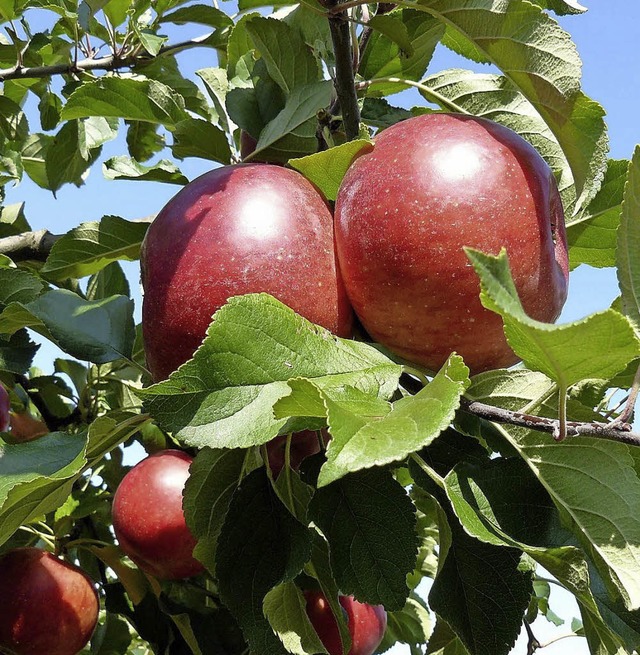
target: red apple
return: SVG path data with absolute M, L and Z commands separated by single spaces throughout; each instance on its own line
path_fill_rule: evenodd
M 187 578 L 201 573 L 205 568 L 193 556 L 193 550 L 197 542 L 187 527 L 182 506 L 183 491 L 192 459 L 188 454 L 175 450 L 166 450 L 154 454 L 143 460 L 127 473 L 118 487 L 114 496 L 112 509 L 113 527 L 121 549 L 144 571 L 161 579 L 178 579 Z
M 37 548 L 19 548 L 7 552 L 0 557 L 0 651 L 18 655 L 76 655 L 90 639 L 98 619 L 99 605 L 97 593 L 92 582 L 81 569 Z
M 299 173 L 282 167 L 263 164 L 242 164 L 215 169 L 188 184 L 167 204 L 149 228 L 141 252 L 142 282 L 144 290 L 143 311 L 143 330 L 148 368 L 156 380 L 163 379 L 192 356 L 204 337 L 213 313 L 232 296 L 255 292 L 267 292 L 310 320 L 341 336 L 350 336 L 352 317 L 350 307 L 336 268 L 331 211 L 317 190 Z
M 352 644 L 347 655 L 372 655 L 382 640 L 387 624 L 387 613 L 381 605 L 374 606 L 356 601 L 352 596 L 339 596 L 339 602 L 345 613 Z M 307 614 L 322 643 L 330 655 L 343 655 L 343 650 L 337 623 L 325 596 L 319 591 L 304 591 Z
M 14 412 L 10 412 L 10 432 L 7 433 L 4 438 L 8 443 L 22 443 L 34 440 L 49 433 L 49 429 L 44 422 L 32 416 L 28 411 L 20 413 Z
M 305 430 L 293 434 L 291 438 L 290 453 L 290 465 L 292 470 L 297 471 L 303 460 L 312 455 L 320 452 L 321 448 L 318 431 L 309 430 Z M 274 478 L 278 477 L 285 464 L 287 435 L 279 435 L 274 439 L 267 443 L 266 447 L 269 467 Z M 320 438 L 326 444 L 330 438 L 327 430 L 322 430 Z
M 2 384 L 0 384 L 0 432 L 5 432 L 9 429 L 10 423 L 10 417 L 9 413 L 10 409 L 10 401 L 8 392 Z
M 501 318 L 480 305 L 478 277 L 462 249 L 466 245 L 495 255 L 506 248 L 514 281 L 527 314 L 546 323 L 557 319 L 567 295 L 568 263 L 562 204 L 552 171 L 534 148 L 513 131 L 485 119 L 455 114 L 430 114 L 412 118 L 388 128 L 376 138 L 374 150 L 357 159 L 346 174 L 338 194 L 336 208 L 336 245 L 343 280 L 354 310 L 371 337 L 404 358 L 436 371 L 453 351 L 460 353 L 473 372 L 511 365 L 518 361 L 505 340 Z

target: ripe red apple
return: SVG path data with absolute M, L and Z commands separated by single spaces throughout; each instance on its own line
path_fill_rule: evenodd
M 0 651 L 18 655 L 76 655 L 90 639 L 98 619 L 99 605 L 97 593 L 92 582 L 81 569 L 37 548 L 19 548 L 7 552 L 0 557 Z
M 517 134 L 493 122 L 470 116 L 450 114 L 430 114 L 409 119 L 384 130 L 376 139 L 374 150 L 358 158 L 348 171 L 339 190 L 336 207 L 336 245 L 343 280 L 355 312 L 372 338 L 404 358 L 436 371 L 453 351 L 460 353 L 473 372 L 512 365 L 518 360 L 506 342 L 500 316 L 481 307 L 478 277 L 462 249 L 466 245 L 495 255 L 506 248 L 514 281 L 527 314 L 546 323 L 557 319 L 567 295 L 568 265 L 563 209 L 553 173 L 537 151 Z
M 291 439 L 290 452 L 290 465 L 292 470 L 297 471 L 303 460 L 312 455 L 321 451 L 321 445 L 319 440 L 318 431 L 310 430 L 305 430 L 293 434 Z M 274 478 L 278 477 L 285 464 L 287 435 L 280 435 L 266 444 L 267 455 L 269 467 Z M 321 430 L 320 437 L 326 445 L 330 437 L 327 430 Z
M 142 282 L 144 288 L 143 327 L 147 364 L 155 380 L 163 379 L 192 356 L 204 337 L 213 314 L 232 296 L 255 292 L 267 292 L 310 320 L 341 336 L 350 336 L 352 320 L 351 310 L 336 267 L 331 212 L 318 191 L 299 173 L 282 167 L 263 164 L 242 164 L 218 168 L 203 175 L 184 187 L 163 209 L 149 228 L 141 252 Z
M 10 431 L 5 435 L 4 439 L 9 443 L 22 443 L 34 440 L 49 433 L 49 429 L 44 422 L 34 417 L 27 411 L 19 413 L 15 412 L 10 412 L 9 418 L 10 422 Z
M 205 569 L 193 556 L 193 550 L 197 542 L 187 527 L 182 507 L 183 488 L 188 477 L 192 458 L 185 453 L 175 450 L 163 450 L 144 459 L 125 475 L 114 496 L 112 509 L 113 527 L 121 549 L 144 571 L 161 579 L 183 579 L 199 574 Z
M 372 655 L 382 640 L 387 624 L 387 613 L 381 605 L 374 606 L 356 601 L 352 596 L 339 596 L 339 602 L 345 613 L 352 644 L 347 655 Z M 306 605 L 307 614 L 322 643 L 330 655 L 342 655 L 343 651 L 337 623 L 325 596 L 320 591 L 305 591 Z
M 2 384 L 0 384 L 0 432 L 5 432 L 9 429 L 10 423 L 10 401 L 8 392 Z

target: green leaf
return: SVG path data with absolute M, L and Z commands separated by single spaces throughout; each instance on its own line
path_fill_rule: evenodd
M 374 32 L 368 42 L 363 54 L 359 72 L 365 80 L 392 77 L 417 81 L 422 78 L 431 60 L 434 51 L 444 32 L 444 26 L 437 20 L 416 9 L 400 9 L 388 15 L 374 17 L 371 22 L 374 29 L 385 28 L 384 30 Z M 406 85 L 387 82 L 378 83 L 370 87 L 369 95 L 387 95 L 401 91 Z
M 286 23 L 275 19 L 260 17 L 255 17 L 246 23 L 246 29 L 256 49 L 264 60 L 269 75 L 288 96 L 297 88 L 312 84 L 321 79 L 320 70 L 318 63 L 298 32 L 289 27 Z
M 30 367 L 39 346 L 32 342 L 26 330 L 19 330 L 9 337 L 0 334 L 0 370 L 14 373 L 20 375 L 25 374 Z
M 273 417 L 274 402 L 292 393 L 287 380 L 298 377 L 313 379 L 315 384 L 329 383 L 337 377 L 339 384 L 370 379 L 389 394 L 394 391 L 401 368 L 367 344 L 337 338 L 322 328 L 315 326 L 266 293 L 234 297 L 216 313 L 205 340 L 192 359 L 172 374 L 168 380 L 139 391 L 148 411 L 183 443 L 198 447 L 235 448 L 262 444 L 275 437 L 287 421 Z
M 169 87 L 157 81 L 137 78 L 113 77 L 105 76 L 91 82 L 85 82 L 72 93 L 62 111 L 61 116 L 62 120 L 98 116 L 138 120 L 161 124 L 172 130 L 180 120 L 188 119 L 183 98 Z
M 184 176 L 178 167 L 170 160 L 161 160 L 154 165 L 148 166 L 139 163 L 134 159 L 123 156 L 119 156 L 108 159 L 103 165 L 103 173 L 106 179 L 115 180 L 148 181 L 182 185 L 188 183 L 188 179 Z
M 409 594 L 406 578 L 415 566 L 417 556 L 416 519 L 414 507 L 402 486 L 386 471 L 374 469 L 353 474 L 317 491 L 309 507 L 309 516 L 320 528 L 329 542 L 332 568 L 337 583 L 343 594 L 352 595 L 362 602 L 384 605 L 387 610 L 401 610 Z M 393 534 L 393 539 L 388 539 L 388 534 Z
M 563 522 L 572 532 L 592 559 L 607 582 L 609 590 L 623 599 L 627 609 L 637 609 L 640 604 L 640 518 L 634 508 L 640 500 L 640 480 L 636 471 L 635 450 L 622 443 L 587 437 L 571 437 L 558 443 L 546 435 L 513 427 L 499 426 L 498 430 L 524 460 L 547 491 L 560 512 Z M 481 388 L 471 387 L 467 393 L 470 398 L 518 411 L 537 398 L 537 392 L 529 394 L 528 376 L 524 375 L 515 382 L 504 370 L 485 377 Z
M 21 524 L 55 509 L 62 504 L 70 492 L 73 481 L 85 465 L 86 435 L 78 434 L 74 435 L 55 432 L 28 443 L 12 445 L 0 445 L 0 543 L 4 543 Z
M 0 238 L 16 235 L 32 230 L 24 214 L 24 202 L 8 205 L 0 206 Z
M 576 322 L 557 326 L 533 320 L 524 313 L 511 278 L 505 251 L 496 257 L 467 249 L 467 254 L 480 278 L 482 290 L 481 299 L 484 306 L 502 316 L 509 345 L 522 359 L 528 368 L 542 372 L 557 382 L 563 390 L 584 378 L 597 378 L 608 379 L 624 368 L 627 363 L 638 356 L 640 345 L 628 320 L 614 310 L 603 311 Z
M 134 338 L 133 303 L 130 299 L 123 296 L 115 296 L 99 301 L 86 301 L 73 292 L 61 289 L 47 292 L 30 303 L 12 303 L 6 307 L 0 315 L 0 333 L 12 334 L 24 327 L 29 327 L 52 341 L 71 356 L 96 363 L 103 363 L 130 356 Z
M 188 157 L 197 157 L 218 162 L 224 164 L 229 164 L 231 160 L 231 153 L 226 134 L 218 127 L 207 121 L 190 118 L 177 124 L 176 128 L 173 134 L 174 140 L 172 151 L 175 156 L 181 159 Z
M 116 295 L 130 296 L 130 287 L 126 276 L 122 268 L 118 262 L 112 262 L 95 274 L 91 276 L 87 284 L 86 296 L 88 300 L 95 300 L 104 299 Z
M 247 452 L 239 449 L 227 450 L 216 450 L 205 448 L 199 452 L 190 467 L 190 475 L 185 485 L 183 506 L 187 523 L 191 531 L 198 539 L 198 543 L 194 551 L 194 555 L 214 568 L 218 540 L 232 497 L 240 483 L 247 460 Z
M 585 209 L 577 216 L 567 221 L 567 239 L 569 247 L 569 261 L 572 269 L 583 263 L 595 267 L 612 267 L 616 265 L 617 240 L 617 232 L 621 216 L 623 196 L 629 165 L 628 160 L 610 160 L 601 189 Z
M 346 172 L 356 158 L 362 154 L 370 151 L 373 147 L 372 141 L 358 139 L 302 158 L 290 159 L 289 165 L 299 171 L 317 187 L 328 200 L 335 200 L 339 187 Z
M 636 147 L 629 169 L 628 177 L 625 189 L 620 224 L 618 231 L 617 256 L 617 263 L 618 281 L 621 292 L 622 311 L 632 322 L 638 331 L 640 331 L 640 263 L 637 255 L 640 249 L 640 147 Z
M 306 612 L 306 601 L 302 593 L 293 582 L 284 582 L 273 589 L 266 595 L 263 606 L 265 615 L 273 629 L 279 637 L 288 652 L 297 655 L 306 655 L 310 653 L 327 653 L 310 621 Z
M 42 269 L 42 273 L 52 280 L 60 281 L 69 278 L 81 278 L 97 272 L 112 262 L 119 260 L 133 261 L 139 258 L 139 250 L 148 226 L 146 222 L 130 222 L 115 216 L 104 216 L 100 222 L 88 222 L 74 228 L 55 243 Z
M 261 158 L 270 158 L 274 156 L 277 161 L 285 161 L 294 156 L 302 156 L 316 151 L 317 143 L 316 131 L 317 127 L 317 111 L 326 108 L 330 104 L 333 85 L 331 81 L 327 80 L 306 86 L 296 88 L 288 98 L 284 107 L 280 113 L 264 127 L 260 135 L 255 151 L 250 159 L 260 154 Z
M 35 299 L 42 293 L 45 288 L 44 284 L 38 277 L 20 269 L 4 268 L 0 268 L 0 306 L 8 304 L 12 302 L 20 302 L 27 303 Z
M 196 4 L 179 8 L 170 13 L 162 15 L 159 22 L 164 23 L 169 22 L 177 24 L 193 23 L 218 28 L 233 27 L 233 20 L 224 12 L 212 6 L 200 4 Z
M 587 8 L 583 6 L 575 0 L 530 0 L 534 3 L 545 9 L 549 9 L 560 15 L 580 14 L 586 12 Z
M 417 594 L 412 593 L 401 610 L 393 612 L 387 612 L 387 628 L 382 642 L 377 651 L 384 652 L 394 644 L 398 642 L 408 644 L 416 648 L 422 648 L 425 644 L 430 643 L 430 637 L 433 630 L 433 620 L 425 602 Z
M 392 106 L 384 98 L 365 98 L 362 108 L 361 115 L 361 120 L 370 126 L 377 128 L 383 129 L 403 120 L 410 118 L 415 114 L 406 109 Z
M 450 425 L 459 406 L 460 397 L 468 383 L 468 370 L 458 355 L 452 355 L 432 381 L 414 396 L 402 398 L 391 405 L 383 400 L 372 395 L 370 390 L 365 391 L 351 387 L 335 387 L 318 390 L 318 399 L 322 406 L 320 417 L 326 413 L 332 438 L 327 451 L 327 461 L 322 468 L 318 480 L 318 486 L 322 487 L 352 472 L 401 460 L 427 445 Z M 292 400 L 296 401 L 296 385 L 291 383 L 294 394 L 277 405 L 275 409 L 276 416 L 283 416 L 286 408 Z M 303 405 L 299 415 L 315 415 L 307 406 Z M 297 414 L 286 412 L 290 416 Z
M 0 98 L 0 144 L 3 141 L 18 143 L 23 143 L 26 139 L 29 133 L 29 125 L 26 117 L 19 104 L 16 103 L 7 97 L 3 95 Z
M 426 651 L 427 655 L 469 655 L 469 653 L 455 633 L 450 628 L 445 621 L 438 620 L 434 632 L 429 640 L 428 646 Z
M 260 468 L 247 476 L 233 497 L 218 542 L 216 571 L 221 599 L 239 622 L 252 651 L 258 655 L 284 655 L 286 651 L 277 636 L 273 632 L 264 614 L 263 605 L 266 594 L 281 582 L 290 581 L 300 572 L 311 555 L 311 536 L 309 531 L 295 520 L 274 495 L 264 469 Z
M 165 144 L 164 138 L 158 132 L 158 125 L 141 121 L 128 121 L 128 127 L 126 139 L 129 153 L 136 161 L 141 162 L 146 161 L 164 148 Z
M 420 0 L 419 7 L 457 32 L 460 39 L 469 43 L 487 61 L 497 65 L 534 106 L 556 136 L 571 166 L 578 194 L 582 194 L 583 202 L 591 199 L 599 187 L 605 169 L 608 143 L 603 109 L 580 92 L 581 61 L 569 35 L 547 14 L 526 0 Z

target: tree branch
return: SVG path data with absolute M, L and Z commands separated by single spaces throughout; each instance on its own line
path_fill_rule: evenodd
M 54 244 L 62 235 L 53 234 L 44 228 L 43 230 L 31 232 L 26 232 L 21 234 L 0 239 L 0 255 L 6 255 L 11 257 L 15 261 L 34 260 L 45 261 Z
M 351 34 L 346 12 L 340 10 L 340 4 L 335 0 L 325 0 L 324 6 L 333 11 L 328 15 L 329 25 L 334 49 L 334 53 L 336 61 L 335 78 L 334 82 L 346 135 L 349 140 L 357 138 L 359 134 L 360 118 L 357 95 L 355 87 L 355 76 L 353 64 L 353 58 Z
M 555 437 L 560 434 L 560 420 L 535 416 L 496 407 L 462 397 L 461 402 L 461 409 L 483 419 L 493 422 L 513 425 L 551 434 Z M 567 436 L 592 436 L 617 441 L 631 445 L 640 446 L 640 434 L 631 432 L 631 427 L 627 424 L 618 425 L 595 422 L 588 423 L 569 421 L 566 424 Z
M 0 82 L 9 80 L 20 79 L 44 78 L 54 75 L 68 75 L 97 70 L 112 71 L 132 67 L 140 63 L 156 58 L 147 54 L 137 54 L 129 56 L 120 56 L 113 54 L 99 58 L 88 58 L 75 62 L 46 66 L 24 67 L 19 63 L 8 69 L 0 69 Z M 205 35 L 166 46 L 160 49 L 156 57 L 169 54 L 196 47 L 201 47 L 214 32 L 211 32 Z

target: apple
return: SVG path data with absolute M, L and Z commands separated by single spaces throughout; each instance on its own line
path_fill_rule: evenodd
M 374 606 L 364 603 L 360 603 L 351 596 L 339 596 L 338 600 L 344 611 L 352 643 L 347 655 L 372 655 L 382 641 L 387 623 L 387 615 L 385 609 L 380 605 Z M 343 655 L 343 649 L 337 622 L 326 598 L 320 591 L 305 591 L 306 607 L 307 614 L 322 643 L 330 655 Z
M 141 250 L 141 270 L 144 293 L 142 313 L 143 331 L 148 368 L 155 380 L 163 379 L 190 358 L 203 339 L 213 314 L 232 296 L 255 292 L 268 292 L 311 321 L 345 338 L 351 335 L 352 313 L 336 266 L 331 212 L 316 188 L 296 171 L 267 164 L 240 164 L 215 169 L 201 176 L 183 188 L 161 211 L 148 230 Z
M 0 651 L 18 655 L 74 655 L 81 651 L 90 638 L 97 623 L 99 608 L 98 595 L 92 582 L 82 570 L 38 548 L 26 547 L 11 550 L 0 556 Z
M 567 297 L 568 261 L 562 203 L 552 171 L 535 149 L 514 132 L 489 120 L 463 115 L 435 113 L 411 118 L 386 129 L 376 137 L 374 150 L 357 158 L 346 174 L 337 195 L 335 235 L 339 263 L 347 293 L 357 316 L 373 339 L 407 360 L 437 371 L 453 350 L 461 355 L 473 373 L 514 364 L 518 359 L 506 342 L 500 316 L 482 307 L 479 298 L 479 280 L 462 247 L 469 246 L 494 255 L 506 248 L 514 281 L 526 312 L 535 319 L 547 322 L 556 320 Z
M 49 433 L 49 429 L 44 422 L 34 417 L 27 411 L 19 413 L 17 412 L 10 412 L 10 432 L 7 433 L 4 438 L 8 443 L 22 443 L 34 440 Z
M 321 448 L 318 431 L 310 430 L 303 430 L 292 435 L 290 449 L 290 466 L 292 470 L 298 471 L 303 460 L 310 456 L 320 452 Z M 277 478 L 285 465 L 287 434 L 280 435 L 266 444 L 268 464 L 274 478 Z M 320 437 L 325 446 L 330 437 L 326 429 L 320 432 Z
M 8 392 L 2 384 L 0 384 L 0 432 L 5 432 L 9 429 L 10 425 L 10 400 Z
M 193 557 L 193 550 L 197 542 L 187 527 L 182 506 L 183 491 L 192 459 L 188 454 L 177 450 L 164 450 L 145 458 L 126 474 L 115 492 L 112 510 L 113 528 L 122 551 L 144 571 L 160 579 L 178 579 L 187 578 L 201 573 L 204 569 L 201 563 Z

